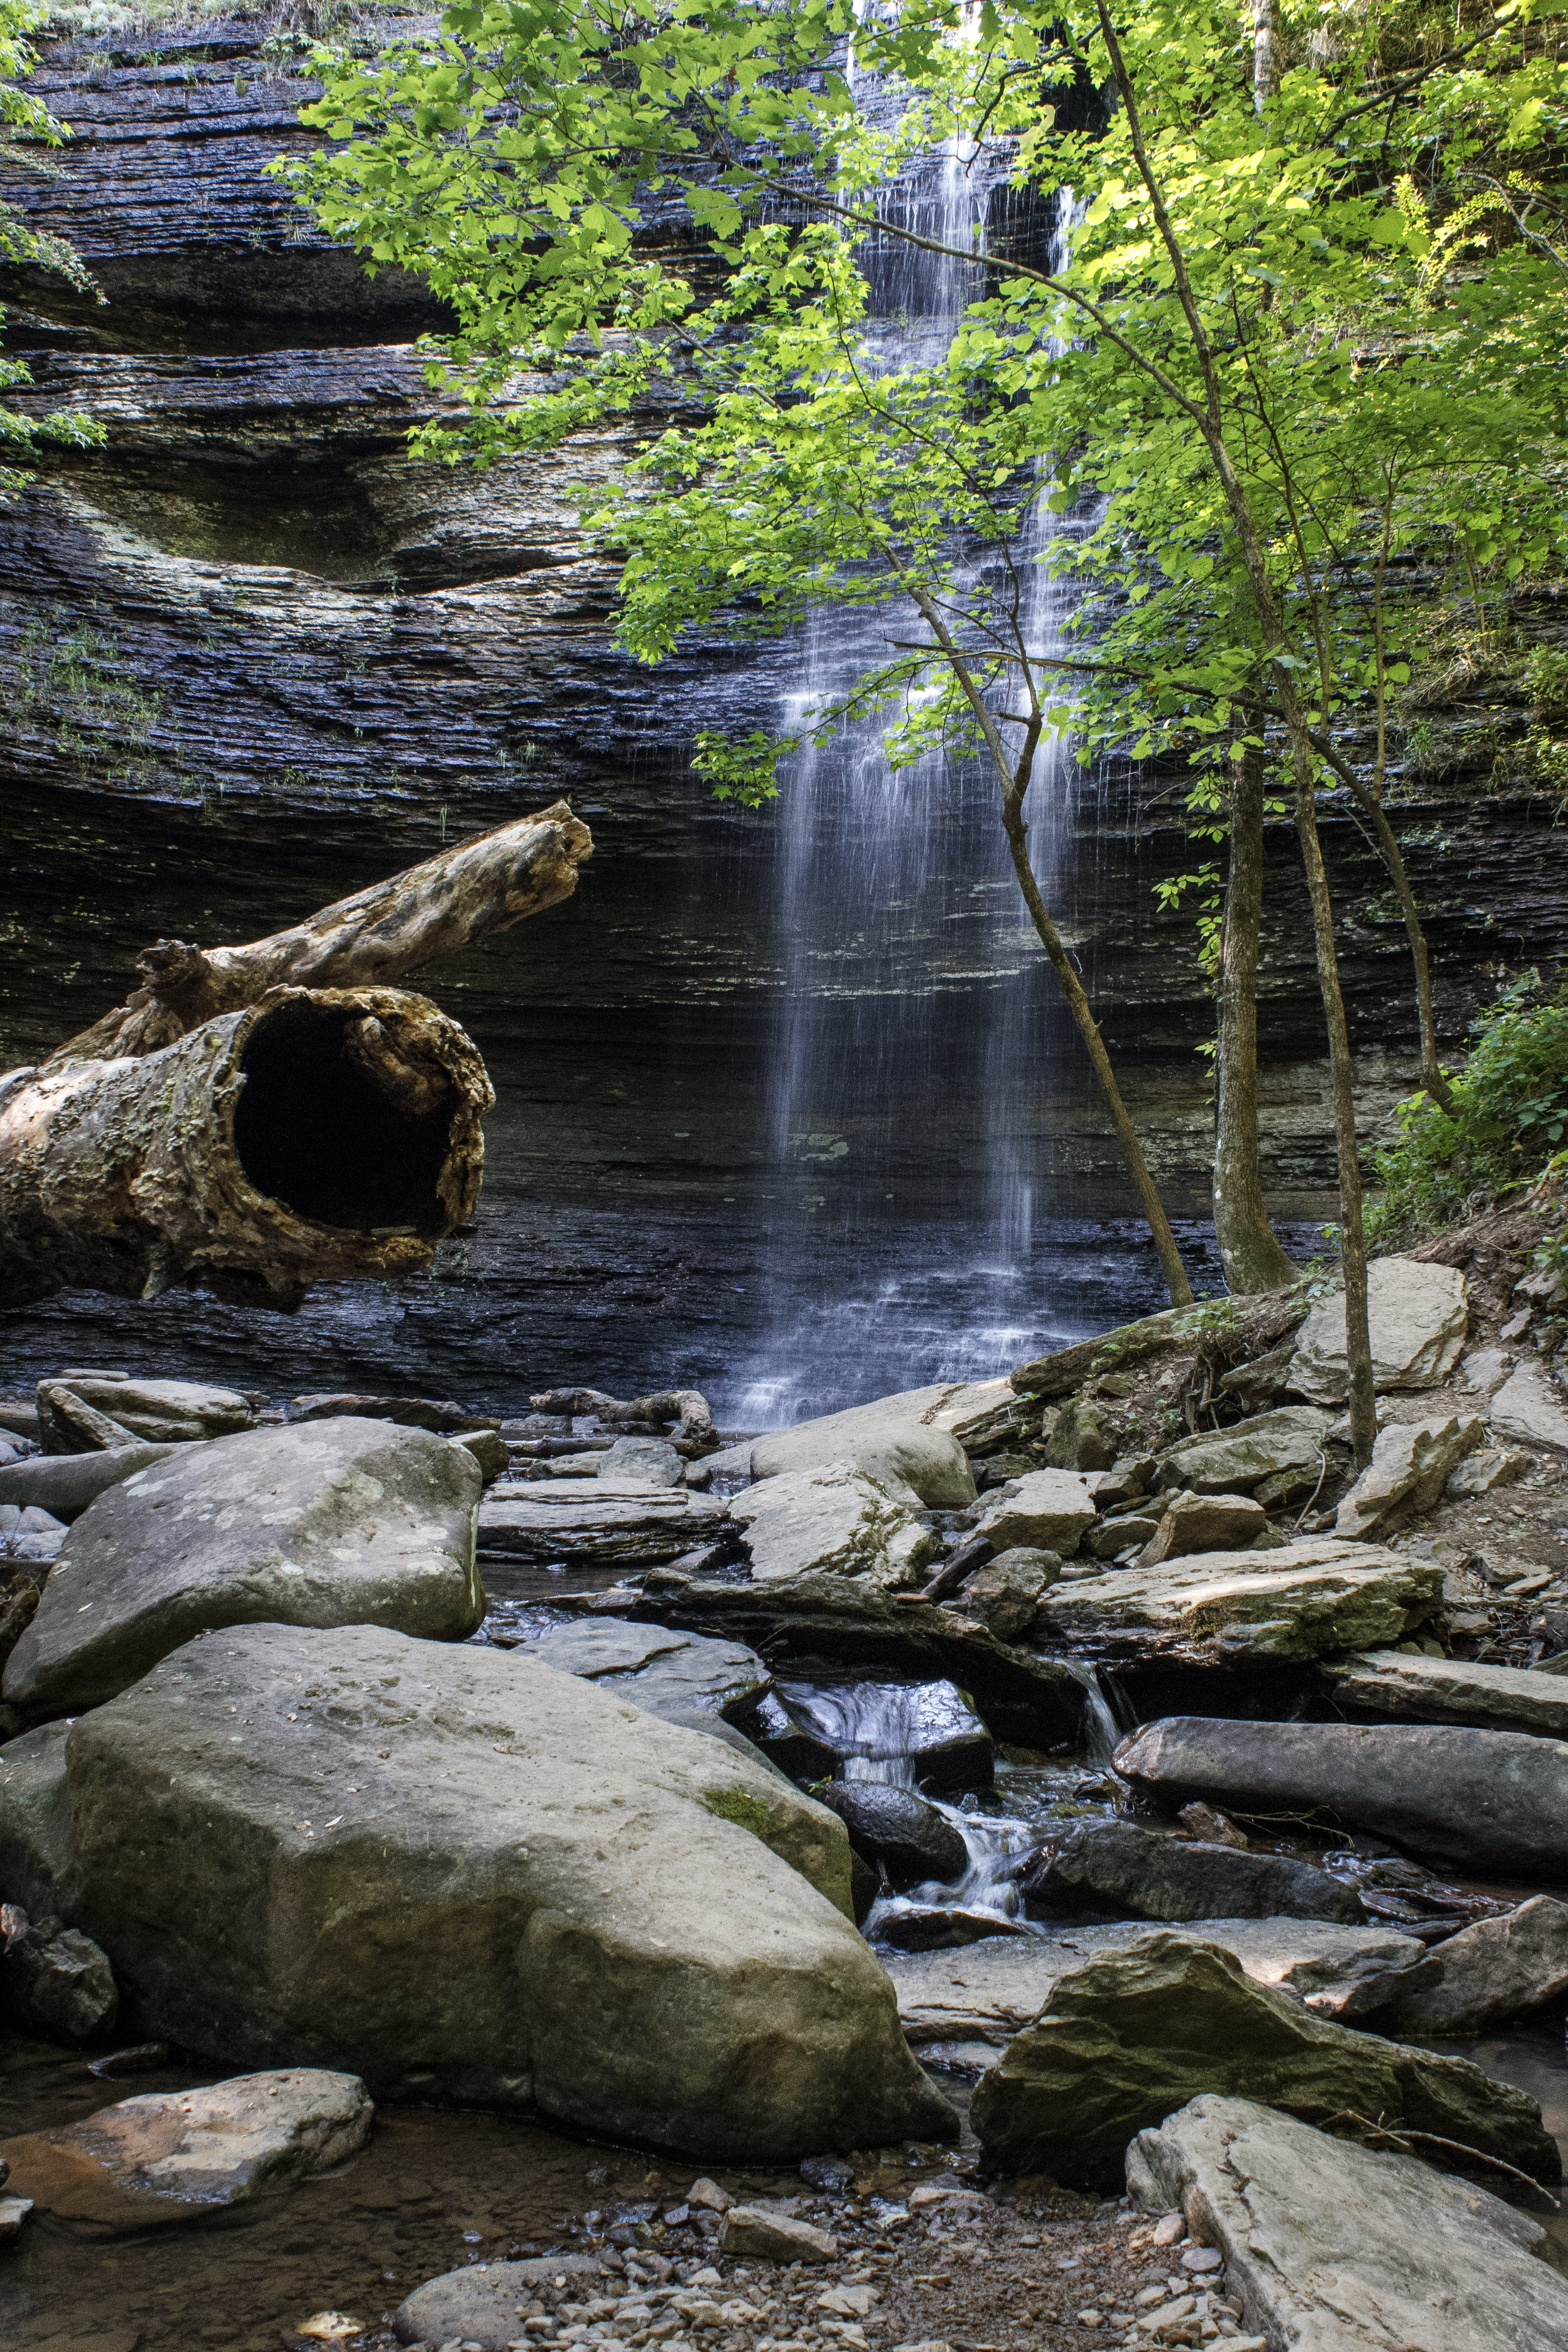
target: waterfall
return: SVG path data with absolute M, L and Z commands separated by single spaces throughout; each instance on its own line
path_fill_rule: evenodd
M 1052 978 L 1021 902 L 1001 830 L 996 782 L 987 768 L 932 756 L 900 772 L 889 767 L 875 724 L 850 729 L 797 760 L 778 803 L 773 886 L 775 953 L 784 983 L 764 1050 L 773 1164 L 758 1225 L 767 1328 L 721 1408 L 740 1427 L 767 1427 L 933 1379 L 983 1378 L 1092 1327 L 1092 1310 L 1072 1309 L 1072 1244 L 1040 1229 L 1041 1077 L 1067 1031 Z M 870 344 L 886 366 L 939 359 L 980 283 L 978 264 L 925 253 L 890 238 L 870 240 L 865 257 L 871 291 Z M 894 604 L 871 611 L 826 609 L 802 632 L 797 683 L 781 714 L 787 729 L 886 655 L 886 639 L 910 634 L 915 615 Z M 882 209 L 961 253 L 975 250 L 997 164 L 952 144 L 885 199 Z M 1048 899 L 1053 898 L 1074 773 L 1068 741 L 1043 743 L 1028 806 L 1032 858 Z M 1060 640 L 1064 589 L 1035 558 L 1058 529 L 1043 484 L 1026 545 L 1031 648 Z

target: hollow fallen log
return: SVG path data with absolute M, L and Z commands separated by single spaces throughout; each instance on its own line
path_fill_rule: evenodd
M 395 1278 L 426 1267 L 439 1241 L 473 1213 L 482 1180 L 482 1116 L 495 1099 L 479 1054 L 464 1031 L 426 999 L 384 984 L 569 896 L 592 839 L 564 803 L 460 845 L 262 940 L 210 950 L 163 940 L 139 961 L 144 985 L 123 1005 L 33 1068 L 0 1075 L 0 1304 L 24 1304 L 70 1285 L 152 1298 L 175 1283 L 205 1287 L 231 1301 L 292 1310 L 320 1279 Z

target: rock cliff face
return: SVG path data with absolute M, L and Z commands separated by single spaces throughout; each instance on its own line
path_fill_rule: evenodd
M 143 1311 L 80 1297 L 9 1323 L 20 1366 L 201 1349 L 218 1367 L 313 1380 L 325 1351 L 346 1379 L 421 1375 L 478 1397 L 551 1377 L 723 1379 L 763 1321 L 809 1309 L 813 1280 L 901 1279 L 912 1257 L 927 1274 L 977 1199 L 998 1110 L 973 1042 L 977 1013 L 999 991 L 1020 990 L 1040 1053 L 1005 1119 L 1038 1171 L 1058 1269 L 1022 1310 L 1023 1342 L 1149 1292 L 1152 1265 L 1112 1229 L 1096 1255 L 1061 1221 L 1120 1212 L 1126 1198 L 1103 1117 L 1025 934 L 913 929 L 875 988 L 905 993 L 929 1040 L 879 1088 L 891 1097 L 864 1132 L 780 1135 L 770 1067 L 778 1048 L 789 905 L 776 818 L 719 809 L 686 776 L 686 749 L 700 726 L 770 724 L 800 650 L 698 645 L 650 673 L 612 646 L 613 570 L 580 544 L 572 485 L 617 467 L 657 415 L 485 474 L 411 465 L 404 438 L 433 407 L 413 339 L 442 322 L 426 289 L 396 272 L 373 278 L 317 233 L 264 170 L 300 140 L 298 44 L 248 18 L 191 26 L 53 43 L 37 85 L 78 135 L 47 173 L 10 169 L 4 194 L 83 253 L 107 298 L 100 306 L 37 272 L 0 272 L 9 345 L 34 371 L 21 406 L 88 408 L 109 427 L 100 450 L 53 453 L 0 520 L 0 780 L 19 874 L 0 949 L 0 1062 L 26 1060 L 121 996 L 134 952 L 160 932 L 212 940 L 256 936 L 467 831 L 571 792 L 598 845 L 577 898 L 440 975 L 435 992 L 482 1044 L 500 1092 L 480 1226 L 431 1283 L 398 1298 L 327 1297 L 289 1325 L 180 1300 Z M 1151 884 L 1191 857 L 1157 777 L 1079 786 L 1058 827 L 1058 892 L 1174 1206 L 1203 1212 L 1209 1106 L 1197 1046 L 1212 1025 L 1188 918 L 1158 910 Z M 1476 790 L 1462 762 L 1401 819 L 1431 929 L 1446 1028 L 1456 1037 L 1490 969 L 1548 958 L 1559 933 L 1568 841 L 1546 800 Z M 1288 830 L 1274 837 L 1264 992 L 1268 1173 L 1286 1213 L 1331 1213 L 1331 1156 L 1311 944 Z M 1407 959 L 1381 869 L 1347 819 L 1328 827 L 1369 1116 L 1407 1087 L 1415 1056 Z M 847 940 L 820 987 L 854 1055 L 858 946 Z M 960 858 L 960 837 L 932 832 L 932 856 Z

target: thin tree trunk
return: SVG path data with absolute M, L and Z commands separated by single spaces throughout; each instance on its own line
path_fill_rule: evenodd
M 1215 1227 L 1228 1288 L 1237 1296 L 1272 1290 L 1297 1278 L 1299 1272 L 1273 1234 L 1263 1202 L 1258 1143 L 1256 992 L 1262 895 L 1264 830 L 1263 761 L 1260 750 L 1249 745 L 1232 762 L 1229 860 L 1221 951 L 1217 1055 L 1217 1104 L 1213 1202 Z
M 931 598 L 914 582 L 904 583 L 931 629 L 967 700 L 990 754 L 1002 792 L 1003 820 L 1016 879 L 1035 929 L 1054 968 L 1110 1112 L 1114 1130 L 1158 1255 L 1173 1306 L 1184 1307 L 1194 1301 L 1170 1225 L 1118 1085 L 1104 1042 L 1079 974 L 1046 907 L 1027 852 L 1027 825 L 1023 812 L 1044 723 L 1029 680 L 1031 710 L 1019 755 L 1010 761 L 993 711 L 979 690 L 962 651 Z
M 1253 11 L 1254 75 L 1254 100 L 1256 111 L 1261 115 L 1276 93 L 1278 86 L 1278 73 L 1276 58 L 1273 0 L 1254 0 Z
M 1119 1143 L 1155 1246 L 1173 1307 L 1193 1304 L 1193 1294 L 1163 1207 L 1121 1095 L 1089 1001 L 1071 959 L 1046 908 L 1027 854 L 1027 828 L 1022 814 L 1023 793 L 1014 790 L 1004 796 L 1004 822 L 1016 878 L 1035 928 L 1056 972 L 1109 1108 Z
M 1334 937 L 1332 909 L 1316 819 L 1314 764 L 1303 725 L 1292 729 L 1296 793 L 1296 823 L 1307 877 L 1328 1035 L 1341 1199 L 1341 1249 L 1344 1281 L 1351 1437 L 1357 1470 L 1369 1465 L 1376 1434 L 1375 1399 L 1367 1318 L 1367 1273 L 1352 1058 Z M 1289 680 L 1279 672 L 1282 700 L 1289 692 Z

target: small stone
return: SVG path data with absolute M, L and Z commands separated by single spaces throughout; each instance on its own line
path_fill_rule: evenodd
M 1150 2242 L 1153 2246 L 1162 2248 L 1173 2245 L 1185 2235 L 1185 2216 L 1179 2210 L 1172 2210 L 1163 2215 L 1151 2234 Z
M 13 2244 L 19 2236 L 23 2225 L 35 2208 L 32 2200 L 13 2196 L 0 2196 L 0 2246 Z
M 721 2212 L 727 2210 L 734 2202 L 732 2197 L 710 2178 L 704 2176 L 694 2181 L 687 2193 L 686 2201 L 689 2207 Z
M 1205 2273 L 1215 2272 L 1223 2267 L 1223 2257 L 1217 2250 L 1203 2246 L 1188 2247 L 1181 2255 L 1183 2268 L 1194 2273 Z
M 820 2263 L 837 2258 L 839 2243 L 831 2234 L 798 2219 L 763 2207 L 732 2205 L 724 2216 L 720 2242 L 722 2252 L 772 2261 Z
M 1222 1844 L 1243 1850 L 1249 1850 L 1250 1842 L 1245 1833 L 1223 1813 L 1201 1801 L 1195 1801 L 1181 1809 L 1177 1817 L 1183 1826 L 1189 1830 L 1194 1838 L 1205 1843 Z

